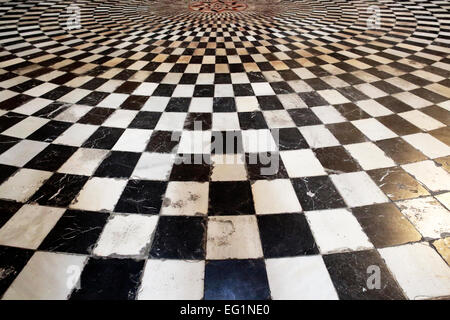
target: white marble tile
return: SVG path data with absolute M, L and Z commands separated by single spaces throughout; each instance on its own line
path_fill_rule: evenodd
M 302 99 L 296 94 L 282 94 L 284 95 L 279 95 L 277 96 L 283 106 L 286 110 L 290 109 L 301 108 L 308 108 L 308 107 Z M 291 82 L 288 83 L 291 85 L 292 88 Z M 298 92 L 302 92 L 297 90 L 296 90 Z
M 183 154 L 209 154 L 211 151 L 211 131 L 183 131 L 181 137 L 180 142 L 178 148 L 178 153 Z
M 214 260 L 215 259 L 244 259 L 261 258 L 263 255 L 260 239 L 256 216 L 252 215 L 243 215 L 239 216 L 225 216 L 209 217 L 208 221 L 207 234 L 206 259 Z
M 322 122 L 322 123 L 327 124 L 344 122 L 348 121 L 332 106 L 318 106 L 320 107 L 315 107 L 311 108 L 311 109 Z
M 420 97 L 415 95 L 410 92 L 402 92 L 394 94 L 393 95 L 394 97 L 403 102 L 407 104 L 413 108 L 418 109 L 433 105 L 433 103 Z
M 383 168 L 396 166 L 395 162 L 391 159 L 377 146 L 371 142 L 360 143 L 347 145 L 344 146 L 353 158 L 356 159 L 364 170 L 370 170 L 379 168 Z
M 98 104 L 99 107 L 111 108 L 115 109 L 119 108 L 124 101 L 130 96 L 126 94 L 121 94 L 113 93 L 109 95 Z
M 141 111 L 142 111 L 163 112 L 167 106 L 170 100 L 170 97 L 151 96 L 146 102 L 141 109 Z
M 41 118 L 33 117 L 28 117 L 6 130 L 2 132 L 2 135 L 10 136 L 24 139 L 40 128 L 44 125 L 50 120 Z
M 436 199 L 445 207 L 449 210 L 450 210 L 450 192 L 445 193 L 441 194 L 435 196 Z
M 280 152 L 281 158 L 290 178 L 304 177 L 326 175 L 326 173 L 319 160 L 315 156 L 311 149 L 304 149 L 302 150 L 296 150 L 284 151 Z
M 234 97 L 234 92 L 232 84 L 217 84 L 213 87 L 215 87 L 214 93 L 214 97 Z
M 113 211 L 116 204 L 119 199 L 121 194 L 127 183 L 127 180 L 121 180 L 117 179 L 93 177 L 86 183 L 76 198 L 71 202 L 70 208 L 75 209 L 91 211 L 101 211 L 105 210 L 109 211 Z
M 55 208 L 36 205 L 25 205 L 16 212 L 0 230 L 0 245 L 33 249 L 37 249 L 38 247 L 50 231 L 61 217 L 66 210 L 62 208 Z
M 82 124 L 75 123 L 56 139 L 54 141 L 55 144 L 59 144 L 80 147 L 98 128 L 98 126 Z
M 0 185 L 0 198 L 5 199 L 14 200 L 20 202 L 24 202 L 28 200 L 43 184 L 52 174 L 51 172 L 29 169 L 21 169 L 18 171 L 7 180 Z
M 79 148 L 58 170 L 58 172 L 63 173 L 69 174 L 91 176 L 106 157 L 109 152 L 108 150 L 94 149 Z
M 67 299 L 72 291 L 77 285 L 87 257 L 82 255 L 73 255 L 60 253 L 44 252 L 36 252 L 29 261 L 5 293 L 2 299 L 5 300 L 63 300 Z
M 217 131 L 225 131 L 240 130 L 240 126 L 237 112 L 221 112 L 219 113 L 213 113 L 212 116 L 212 130 Z
M 205 261 L 164 260 L 148 260 L 144 272 L 140 289 L 138 295 L 138 300 L 199 300 L 203 298 L 204 286 L 204 277 Z
M 362 84 L 354 85 L 355 88 L 360 91 L 364 94 L 372 99 L 375 99 L 386 96 L 388 94 L 369 83 L 364 83 Z
M 330 90 L 321 90 L 317 92 L 330 104 L 334 104 L 333 105 L 349 103 L 351 101 L 346 98 L 340 93 L 336 90 Z
M 364 111 L 368 114 L 373 117 L 378 117 L 388 115 L 393 113 L 393 112 L 381 104 L 374 100 L 362 100 L 364 101 L 359 101 L 356 103 L 358 107 Z
M 236 108 L 238 112 L 249 112 L 256 111 L 260 110 L 259 105 L 259 103 L 256 97 L 252 96 L 244 97 L 246 96 L 242 97 L 237 97 L 235 98 Z
M 445 191 L 450 190 L 450 174 L 441 167 L 436 166 L 435 162 L 428 160 L 404 165 L 403 164 L 402 168 L 416 178 L 420 182 L 433 192 Z
M 213 98 L 206 97 L 203 97 L 199 98 L 192 98 L 191 103 L 189 108 L 189 112 L 205 113 L 209 113 L 213 112 Z
M 262 129 L 260 130 L 242 130 L 242 136 L 243 148 L 245 152 L 249 153 L 272 152 L 277 150 L 277 146 L 274 140 L 270 130 Z
M 218 154 L 214 154 L 211 158 L 213 164 L 212 169 L 211 181 L 240 181 L 247 180 L 247 173 L 246 169 L 243 155 L 227 154 L 222 155 Z
M 27 115 L 31 115 L 37 112 L 52 103 L 52 101 L 47 99 L 37 98 L 35 98 L 28 102 L 15 109 L 14 108 L 14 112 Z
M 380 254 L 385 261 L 388 267 L 407 296 L 411 300 L 432 298 L 442 296 L 448 296 L 450 293 L 450 269 L 444 261 L 434 249 L 432 249 L 428 243 L 416 243 L 394 247 L 379 249 Z
M 103 122 L 102 126 L 109 127 L 123 128 L 127 128 L 137 115 L 138 111 L 129 110 L 125 110 L 119 109 L 114 112 L 105 122 Z
M 12 147 L 0 155 L 0 164 L 12 165 L 13 166 L 21 167 L 23 166 L 37 155 L 48 146 L 48 143 L 41 142 L 37 141 L 26 140 L 22 140 Z
M 446 144 L 435 138 L 429 134 L 425 133 L 419 133 L 405 136 L 402 138 L 414 147 L 430 158 L 437 158 L 446 156 L 450 154 L 450 147 L 446 145 Z
M 352 122 L 360 131 L 370 139 L 373 141 L 381 140 L 398 137 L 395 133 L 375 119 L 371 118 L 369 119 L 357 120 Z
M 192 97 L 193 95 L 195 86 L 193 85 L 177 85 L 172 95 L 172 97 Z
M 180 131 L 183 129 L 186 116 L 186 113 L 168 112 L 164 112 L 161 116 L 155 128 L 155 130 L 167 131 Z
M 261 83 L 252 83 L 251 85 L 254 92 L 256 96 L 262 96 L 271 95 L 275 95 L 275 93 L 269 83 L 265 83 L 263 82 Z
M 78 121 L 80 119 L 92 109 L 92 107 L 80 105 L 73 105 L 68 108 L 56 116 L 55 115 L 54 120 L 59 121 L 64 121 L 74 123 Z
M 307 212 L 305 214 L 316 242 L 321 253 L 325 254 L 338 252 L 353 251 L 368 249 L 373 247 L 367 236 L 362 229 L 356 218 L 346 209 L 336 209 L 334 210 L 323 210 Z
M 432 197 L 428 197 L 424 198 L 419 198 L 397 202 L 397 205 L 401 211 L 425 238 L 438 238 L 445 237 L 445 235 L 450 233 L 450 214 L 446 208 L 442 206 Z
M 355 207 L 387 202 L 389 201 L 388 199 L 384 194 L 365 172 L 355 172 L 353 173 L 348 173 L 337 175 L 331 175 L 330 177 L 332 181 L 349 207 Z
M 305 126 L 299 128 L 301 133 L 311 148 L 320 148 L 327 147 L 336 146 L 340 144 L 338 140 L 334 136 L 325 126 L 321 125 L 316 125 L 314 126 Z
M 429 116 L 417 110 L 413 110 L 414 111 L 412 111 L 405 112 L 397 114 L 414 125 L 419 128 L 425 131 L 429 131 L 444 127 L 446 125 Z
M 272 297 L 275 300 L 338 300 L 338 296 L 336 292 L 328 272 L 321 256 L 305 256 L 298 257 L 275 259 L 269 259 L 265 260 L 268 279 Z
M 171 181 L 168 185 L 163 202 L 163 204 L 160 215 L 180 215 L 191 216 L 206 215 L 208 211 L 208 201 L 209 183 L 189 182 L 185 182 Z
M 146 180 L 159 180 L 163 181 L 168 179 L 175 159 L 175 155 L 171 154 L 167 154 L 153 153 L 144 152 L 141 156 L 133 172 L 132 177 L 133 179 Z
M 272 111 L 264 111 L 263 114 L 266 121 L 270 129 L 271 128 L 289 128 L 296 127 L 296 125 L 295 124 L 286 110 L 274 110 Z
M 109 220 L 105 226 L 94 250 L 93 253 L 98 256 L 138 256 L 143 254 L 149 244 L 156 227 L 158 219 L 158 216 L 147 216 L 135 214 L 131 214 L 129 215 L 115 215 Z
M 300 204 L 294 189 L 289 179 L 278 179 L 274 180 L 258 180 L 251 185 L 253 196 L 256 214 L 265 214 L 286 213 L 301 212 L 302 208 Z
M 123 133 L 119 139 L 113 147 L 112 150 L 118 151 L 139 152 L 143 152 L 145 149 L 150 139 L 151 133 L 152 135 L 152 130 L 136 129 L 126 129 Z
M 143 83 L 142 83 L 134 90 L 133 95 L 151 96 L 152 94 L 158 86 L 158 83 L 153 83 L 145 82 Z

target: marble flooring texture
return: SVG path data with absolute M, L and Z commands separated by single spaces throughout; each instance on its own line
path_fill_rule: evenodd
M 35 0 L 0 1 L 0 298 L 5 299 L 194 299 L 444 299 L 450 297 L 450 5 L 447 0 L 372 1 L 364 0 L 241 1 Z

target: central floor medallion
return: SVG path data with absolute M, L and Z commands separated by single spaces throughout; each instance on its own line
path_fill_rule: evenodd
M 248 6 L 245 0 L 237 0 L 239 1 L 231 0 L 193 0 L 189 1 L 189 9 L 193 11 L 198 11 L 208 13 L 214 13 L 231 12 L 242 11 L 248 8 Z

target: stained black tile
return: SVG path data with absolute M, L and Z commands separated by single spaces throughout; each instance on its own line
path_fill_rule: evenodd
M 403 118 L 396 114 L 391 114 L 393 115 L 389 115 L 376 118 L 380 122 L 395 133 L 402 136 L 422 132 L 418 127 L 414 126 L 414 125 Z
M 242 130 L 259 129 L 264 129 L 268 128 L 268 126 L 262 113 L 263 112 L 239 112 L 238 114 L 240 126 Z
M 298 127 L 316 125 L 322 124 L 322 123 L 319 118 L 315 115 L 311 109 L 303 108 L 301 109 L 289 109 L 288 112 L 294 122 Z
M 89 254 L 93 248 L 97 241 L 107 221 L 109 214 L 102 212 L 91 212 L 83 211 L 67 210 L 59 220 L 38 248 L 40 250 L 56 252 L 63 252 L 79 254 Z
M 393 203 L 384 203 L 382 204 L 378 204 L 355 208 L 352 209 L 353 213 L 367 236 L 368 236 L 372 244 L 377 248 L 395 246 L 411 242 L 416 242 L 421 240 L 422 236 L 397 208 Z
M 379 98 L 374 100 L 376 101 L 390 110 L 395 113 L 399 113 L 414 110 L 411 106 L 399 100 L 392 96 L 387 96 Z
M 68 146 L 50 144 L 42 151 L 27 163 L 24 167 L 38 170 L 51 171 L 53 172 L 59 169 L 72 155 L 77 149 L 76 147 L 72 147 Z
M 90 177 L 65 174 L 56 173 L 51 176 L 39 190 L 31 197 L 30 202 L 36 202 L 42 205 L 46 206 L 67 207 L 77 195 L 89 178 Z
M 0 228 L 21 208 L 23 204 L 21 203 L 13 202 L 15 201 L 0 200 Z
M 404 140 L 400 138 L 391 138 L 393 139 L 379 140 L 374 143 L 383 150 L 386 155 L 392 159 L 398 164 L 404 164 L 414 162 L 418 162 L 427 159 L 423 154 L 414 148 Z
M 132 174 L 134 170 L 135 166 L 139 159 L 141 155 L 140 153 L 128 152 L 112 151 L 108 156 L 100 165 L 95 172 L 94 176 L 104 177 L 119 178 L 129 178 Z
M 107 149 L 110 150 L 115 145 L 125 130 L 120 128 L 100 127 L 83 143 L 82 147 L 85 148 Z
M 249 84 L 233 84 L 234 95 L 237 96 L 255 96 L 254 92 L 251 85 Z
M 213 112 L 236 112 L 236 106 L 235 99 L 232 97 L 217 97 L 213 99 Z
M 391 275 L 383 260 L 375 250 L 360 251 L 327 255 L 323 256 L 324 261 L 338 295 L 340 299 L 347 300 L 351 299 L 370 300 L 380 299 L 382 300 L 391 299 L 395 300 L 404 299 L 404 295 Z M 371 274 L 367 272 L 371 266 L 379 267 L 381 284 L 380 289 L 374 289 L 368 288 L 368 279 Z
M 206 219 L 202 217 L 163 216 L 160 216 L 159 220 L 150 252 L 150 257 L 161 259 L 198 260 L 205 259 L 206 223 Z
M 140 282 L 141 273 L 144 267 L 144 260 L 139 261 L 130 259 L 101 259 L 91 258 L 86 265 L 83 270 L 80 277 L 80 288 L 75 290 L 70 297 L 71 300 L 134 300 L 136 296 Z
M 161 116 L 161 113 L 157 112 L 140 111 L 136 116 L 131 123 L 130 122 L 129 128 L 143 129 L 154 129 L 156 126 Z
M 65 122 L 57 121 L 50 121 L 27 137 L 28 140 L 34 140 L 46 142 L 53 142 L 57 138 L 73 124 Z
M 32 250 L 24 249 L 2 246 L 0 246 L 0 270 L 2 270 L 0 281 L 0 295 L 1 297 L 18 275 L 31 257 L 35 251 Z
M 450 126 L 450 112 L 445 109 L 440 107 L 436 105 L 431 106 L 420 109 L 420 111 L 434 118 L 439 121 L 448 126 Z
M 448 127 L 444 127 L 427 132 L 435 138 L 439 140 L 448 145 L 450 145 L 450 126 L 446 126 Z
M 258 96 L 257 99 L 259 103 L 261 110 L 283 110 L 284 108 L 280 101 L 279 100 L 276 95 L 272 95 L 268 96 Z
M 154 131 L 151 136 L 150 140 L 146 148 L 146 151 L 160 153 L 172 153 L 176 152 L 176 149 L 179 143 L 179 140 L 181 136 L 181 132 L 159 131 Z
M 234 181 L 232 182 L 211 182 L 209 186 L 209 215 L 247 215 L 255 213 L 252 194 L 250 184 L 248 181 Z
M 304 211 L 320 210 L 346 207 L 345 203 L 329 177 L 327 176 L 319 176 L 317 177 L 312 177 L 292 179 L 292 183 L 298 198 Z
M 124 190 L 114 210 L 115 212 L 128 213 L 151 214 L 158 214 L 161 208 L 162 203 L 162 199 L 167 187 L 167 182 L 156 181 L 130 180 Z
M 354 172 L 362 170 L 359 165 L 357 161 L 350 155 L 344 147 L 340 146 L 332 147 L 314 149 L 313 151 L 325 170 L 326 171 L 331 174 L 338 174 L 344 172 Z
M 270 300 L 270 291 L 264 261 L 262 260 L 216 260 L 207 262 L 205 268 L 204 300 Z
M 294 257 L 292 256 L 311 255 L 318 254 L 318 249 L 308 224 L 304 215 L 296 213 L 286 214 L 262 215 L 257 216 L 262 246 L 265 258 Z

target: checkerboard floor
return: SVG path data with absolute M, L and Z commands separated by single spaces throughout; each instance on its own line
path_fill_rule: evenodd
M 0 296 L 4 299 L 422 299 L 450 297 L 450 6 L 449 1 L 364 1 L 322 0 L 284 1 L 271 5 L 250 3 L 244 11 L 213 13 L 190 11 L 183 1 L 79 0 L 81 28 L 67 29 L 70 1 L 14 1 L 0 3 Z M 380 28 L 368 29 L 366 24 L 372 4 L 380 7 Z M 236 146 L 220 151 L 211 145 L 223 136 Z M 276 172 L 264 173 L 268 154 L 278 164 Z

